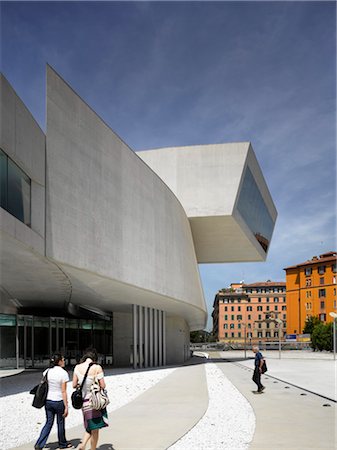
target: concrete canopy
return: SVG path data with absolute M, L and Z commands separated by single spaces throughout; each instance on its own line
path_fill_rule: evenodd
M 170 188 L 183 205 L 190 222 L 198 263 L 212 263 L 262 261 L 266 258 L 268 245 L 270 241 L 277 215 L 276 210 L 250 142 L 234 143 L 156 149 L 136 152 L 140 157 L 151 167 Z M 247 204 L 243 218 L 242 209 L 242 195 L 250 196 L 244 186 L 247 171 L 251 185 L 255 190 L 255 202 L 269 222 L 267 233 L 268 244 L 262 246 L 257 237 L 261 225 L 252 220 L 255 212 L 247 210 Z M 249 200 L 254 202 L 254 198 L 246 198 L 245 201 Z

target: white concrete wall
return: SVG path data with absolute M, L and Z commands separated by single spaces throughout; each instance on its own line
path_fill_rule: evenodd
M 44 254 L 45 214 L 45 136 L 28 110 L 3 75 L 0 75 L 0 96 L 1 114 L 0 147 L 31 179 L 31 227 L 28 227 L 6 211 L 1 208 L 1 230 L 9 234 L 22 243 L 32 248 L 39 253 Z
M 113 345 L 114 365 L 117 367 L 130 366 L 130 360 L 131 346 L 133 341 L 132 320 L 132 313 L 124 313 L 114 312 L 113 315 Z
M 124 284 L 124 293 L 115 300 L 136 303 L 128 293 L 128 285 L 166 297 L 169 304 L 171 298 L 198 308 L 206 321 L 206 309 L 201 286 L 190 226 L 184 210 L 174 195 L 160 179 L 74 92 L 52 69 L 48 67 L 47 74 L 47 180 L 48 184 L 47 201 L 47 256 L 61 264 L 71 266 Z M 157 304 L 151 305 L 150 294 L 148 306 L 159 308 Z M 112 307 L 114 301 L 112 293 L 109 301 Z M 97 284 L 89 287 L 96 289 Z M 165 311 L 165 300 L 162 306 Z
M 190 331 L 188 326 L 185 320 L 179 317 L 170 316 L 166 318 L 166 344 L 167 360 L 167 364 L 181 364 L 189 358 L 189 353 Z

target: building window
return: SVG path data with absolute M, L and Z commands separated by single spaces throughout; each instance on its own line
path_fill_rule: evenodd
M 311 298 L 311 295 L 312 297 L 311 291 L 306 291 L 306 298 Z
M 275 331 L 274 333 L 274 337 L 278 337 L 279 334 L 278 331 Z
M 234 324 L 232 322 L 230 325 L 230 329 L 234 329 Z
M 326 289 L 319 289 L 319 298 L 324 297 L 326 297 Z
M 324 277 L 320 277 L 320 285 L 324 285 Z
M 304 271 L 306 276 L 310 276 L 312 273 L 312 268 L 305 268 Z
M 252 306 L 247 306 L 247 311 L 252 311 Z
M 241 323 L 238 324 L 238 329 L 241 329 Z
M 283 318 L 285 321 L 286 317 L 286 314 L 283 314 Z M 285 324 L 285 322 L 283 323 Z M 286 325 L 284 325 L 284 326 L 285 326 Z
M 228 319 L 228 315 L 224 315 L 224 320 L 227 321 Z
M 261 329 L 262 328 L 262 324 L 260 323 L 258 323 L 258 328 Z
M 251 328 L 251 323 L 248 323 L 247 326 L 249 328 Z
M 266 324 L 266 328 L 270 329 L 268 328 L 270 328 L 270 324 L 268 321 Z
M 333 284 L 336 284 L 336 276 L 333 276 L 332 281 Z
M 306 308 L 306 310 L 311 310 L 312 308 L 312 304 L 313 303 L 309 302 L 305 304 Z
M 279 302 L 279 298 L 277 297 L 275 297 L 274 300 L 275 303 L 278 303 Z
M 228 311 L 228 307 L 226 306 L 224 307 L 224 311 L 228 312 L 226 311 Z
M 262 306 L 257 306 L 257 311 L 262 311 Z
M 268 303 L 269 303 L 270 300 L 268 296 L 266 299 L 267 304 Z
M 234 309 L 234 306 L 231 306 L 231 310 L 233 313 Z
M 286 310 L 286 306 L 284 304 L 282 307 L 282 311 L 285 311 Z
M 238 337 L 241 338 L 241 332 L 238 332 Z
M 242 320 L 242 315 L 237 315 L 237 320 Z
M 225 333 L 225 338 L 229 337 L 228 336 L 228 333 L 226 331 Z
M 325 302 L 323 301 L 320 302 L 320 307 L 321 309 L 325 309 Z
M 1 207 L 7 211 L 19 220 L 28 226 L 31 226 L 31 180 L 0 148 L 0 163 L 1 197 L 0 195 L 1 203 Z
M 262 332 L 258 332 L 257 335 L 258 338 L 262 338 Z
M 286 302 L 286 297 L 283 297 L 283 302 Z
M 260 302 L 261 304 L 261 300 L 262 301 L 260 297 L 258 299 L 259 304 Z
M 235 337 L 235 333 L 233 331 L 231 334 L 232 339 L 233 338 Z
M 307 279 L 306 280 L 306 286 L 311 286 L 312 284 L 312 282 L 310 278 L 309 278 Z
M 322 275 L 325 273 L 325 266 L 318 266 L 318 272 L 321 276 Z
M 235 315 L 231 315 L 231 320 L 235 320 Z
M 238 311 L 241 311 L 241 306 L 238 306 Z
M 268 304 L 266 307 L 266 311 L 269 311 L 270 310 L 270 306 Z
M 320 321 L 325 322 L 326 318 L 326 314 L 322 313 L 324 314 L 321 314 L 319 315 Z
M 228 324 L 226 323 L 227 324 L 223 324 L 223 328 L 226 329 L 228 329 Z
M 248 320 L 251 320 L 251 315 L 248 315 Z
M 335 274 L 337 272 L 336 265 L 336 264 L 335 262 L 332 266 L 332 270 Z
M 269 332 L 270 331 L 266 332 L 266 337 L 269 338 L 271 337 L 271 333 Z
M 258 316 L 258 320 L 262 320 L 262 315 L 259 314 Z
M 274 310 L 277 311 L 278 309 L 278 305 L 274 305 Z
M 333 307 L 335 310 L 337 306 L 337 302 L 335 299 L 333 302 Z

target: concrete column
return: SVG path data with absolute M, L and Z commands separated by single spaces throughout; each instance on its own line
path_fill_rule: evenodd
M 163 310 L 163 365 L 166 365 L 166 314 Z
M 158 311 L 158 365 L 162 367 L 163 361 L 162 341 L 163 342 L 162 336 L 163 332 L 162 321 L 163 312 L 162 311 Z
M 158 312 L 159 312 L 158 310 L 154 310 L 154 366 L 157 367 L 158 365 Z
M 143 366 L 143 342 L 144 330 L 143 317 L 143 313 L 144 307 L 142 306 L 138 306 L 139 315 L 138 316 L 138 322 L 139 350 L 139 365 L 138 363 L 139 368 L 142 368 Z
M 149 363 L 150 367 L 153 367 L 154 361 L 154 353 L 153 349 L 154 345 L 153 344 L 154 324 L 154 311 L 151 307 L 149 311 Z
M 137 367 L 137 361 L 138 357 L 137 353 L 138 337 L 138 309 L 137 305 L 133 305 L 133 368 L 136 369 Z
M 149 365 L 149 317 L 149 308 L 145 307 L 144 308 L 144 366 L 146 369 Z

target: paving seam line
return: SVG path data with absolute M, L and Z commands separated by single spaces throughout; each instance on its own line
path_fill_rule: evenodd
M 271 375 L 267 374 L 266 376 L 289 385 L 291 386 L 307 392 L 311 394 L 315 395 L 332 402 L 337 403 L 337 400 L 331 398 L 317 393 L 305 388 L 299 386 L 287 381 L 285 381 L 281 379 Z M 253 369 L 237 362 L 234 362 L 229 360 L 225 360 L 223 361 L 229 362 L 241 368 L 242 369 L 247 369 L 251 371 L 253 371 Z

